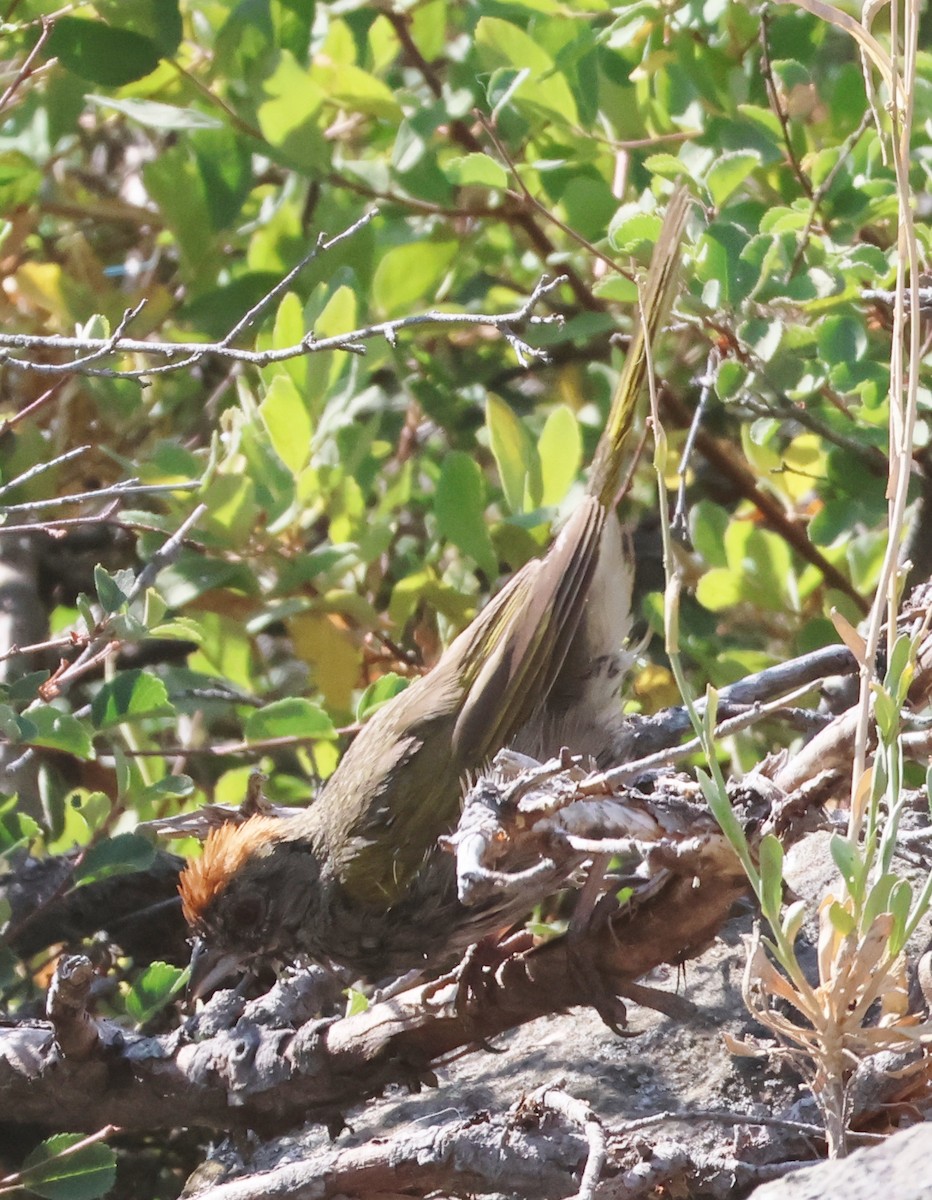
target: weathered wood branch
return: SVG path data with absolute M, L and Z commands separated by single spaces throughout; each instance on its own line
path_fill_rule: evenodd
M 124 1129 L 198 1125 L 212 1128 L 277 1130 L 311 1119 L 332 1122 L 348 1107 L 398 1081 L 418 1085 L 447 1055 L 483 1042 L 534 1018 L 617 996 L 670 1011 L 683 1011 L 684 1003 L 675 996 L 645 987 L 639 980 L 661 963 L 681 963 L 707 945 L 746 886 L 740 867 L 709 815 L 697 827 L 693 805 L 687 800 L 680 834 L 656 844 L 657 866 L 640 899 L 578 938 L 565 937 L 479 968 L 476 980 L 451 976 L 408 991 L 355 1016 L 333 1022 L 308 1021 L 295 1027 L 261 1002 L 251 1008 L 226 993 L 198 1019 L 166 1037 L 127 1034 L 106 1022 L 98 1023 L 99 1052 L 75 1057 L 65 1054 L 47 1025 L 20 1026 L 0 1033 L 0 1100 L 14 1120 L 85 1130 L 116 1121 Z M 592 964 L 599 964 L 595 988 Z

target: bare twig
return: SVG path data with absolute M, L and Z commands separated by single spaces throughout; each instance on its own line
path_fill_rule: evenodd
M 526 1103 L 535 1104 L 557 1113 L 567 1121 L 579 1127 L 585 1134 L 589 1149 L 586 1165 L 574 1200 L 592 1200 L 605 1164 L 607 1149 L 605 1130 L 601 1121 L 587 1103 L 568 1094 L 558 1082 L 544 1087 L 530 1097 Z
M 68 381 L 68 376 L 59 379 L 41 395 L 11 417 L 3 419 L 0 423 L 0 436 L 8 432 L 25 420 L 32 417 L 50 402 L 56 398 Z
M 796 178 L 806 195 L 811 199 L 813 195 L 812 184 L 805 172 L 794 149 L 787 111 L 779 95 L 770 60 L 768 43 L 769 31 L 769 10 L 766 4 L 761 8 L 760 23 L 761 66 L 771 107 L 781 125 L 787 157 Z
M 855 146 L 873 120 L 872 114 L 869 110 L 863 114 L 858 125 L 841 145 L 836 162 L 812 194 L 809 215 L 805 226 L 799 235 L 796 251 L 787 276 L 792 278 L 802 261 L 820 205 L 827 194 Z
M 695 736 L 688 741 L 657 752 L 651 755 L 604 772 L 596 783 L 619 784 L 634 779 L 646 772 L 674 763 L 700 751 L 702 747 L 702 740 Z M 804 683 L 793 691 L 769 703 L 757 702 L 717 723 L 713 732 L 716 741 L 729 737 L 755 724 L 759 721 L 775 715 L 785 707 L 812 690 L 812 683 Z M 719 704 L 718 714 L 727 713 L 728 705 Z M 701 701 L 696 703 L 699 711 L 704 710 L 705 702 Z
M 86 444 L 67 451 L 50 460 L 39 462 L 24 472 L 0 486 L 0 496 L 17 487 L 21 486 L 42 474 L 77 458 L 84 454 L 91 449 L 90 445 Z M 27 505 L 1 506 L 2 510 L 7 512 L 35 506 Z
M 686 508 L 686 483 L 690 461 L 695 447 L 696 436 L 705 414 L 715 381 L 715 375 L 721 356 L 717 345 L 709 350 L 703 375 L 700 381 L 701 387 L 699 399 L 682 452 L 678 469 L 680 482 L 677 494 L 676 508 L 671 519 L 671 532 L 679 539 L 685 541 L 688 537 L 688 518 Z
M 34 72 L 34 64 L 51 34 L 54 27 L 54 22 L 49 16 L 42 16 L 41 21 L 41 29 L 38 39 L 27 55 L 22 65 L 14 78 L 0 97 L 0 114 L 7 107 L 16 92 L 22 85 Z
M 127 604 L 133 603 L 149 585 L 153 583 L 159 572 L 176 558 L 190 531 L 207 511 L 207 504 L 201 504 L 196 506 L 178 528 L 152 555 L 148 562 L 139 572 L 133 585 L 127 594 L 126 600 Z
M 81 493 L 73 493 L 58 497 L 53 497 L 10 505 L 2 506 L 4 513 L 25 512 L 111 498 L 122 498 L 128 496 L 168 494 L 174 492 L 192 491 L 201 485 L 196 481 L 183 481 L 167 484 L 141 484 L 138 478 L 130 478 L 107 487 Z
M 140 309 L 128 310 L 114 334 L 107 339 L 0 333 L 0 361 L 20 370 L 51 375 L 67 373 L 111 378 L 138 379 L 185 369 L 211 355 L 260 367 L 315 353 L 335 350 L 357 354 L 365 353 L 365 342 L 381 337 L 393 344 L 400 332 L 423 326 L 485 326 L 498 329 L 514 349 L 521 363 L 528 357 L 544 358 L 544 353 L 514 334 L 513 326 L 562 322 L 561 314 L 535 315 L 533 311 L 544 297 L 566 280 L 565 274 L 553 279 L 542 277 L 524 303 L 512 311 L 498 314 L 476 313 L 451 313 L 434 310 L 376 323 L 325 338 L 317 338 L 313 330 L 293 346 L 256 352 L 232 344 L 284 292 L 301 270 L 321 254 L 353 235 L 375 215 L 373 210 L 343 232 L 327 240 L 321 238 L 313 249 L 217 342 L 162 342 L 125 337 L 125 326 Z M 137 354 L 168 360 L 161 365 L 128 370 L 91 365 L 102 357 L 114 354 Z M 12 355 L 11 350 L 77 351 L 81 357 L 62 363 L 43 363 Z

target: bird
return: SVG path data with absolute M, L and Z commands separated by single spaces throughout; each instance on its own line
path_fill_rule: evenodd
M 200 856 L 189 861 L 179 880 L 183 914 L 193 933 L 189 998 L 198 999 L 259 960 L 289 963 L 303 958 L 349 970 L 356 979 L 376 982 L 452 961 L 472 944 L 520 919 L 503 900 L 467 908 L 458 900 L 454 860 L 438 841 L 457 825 L 465 780 L 480 771 L 503 746 L 543 757 L 569 746 L 575 753 L 599 755 L 611 744 L 622 724 L 620 685 L 633 656 L 622 647 L 630 632 L 633 566 L 615 504 L 637 403 L 646 385 L 651 347 L 667 319 L 675 288 L 690 197 L 682 187 L 669 200 L 641 297 L 640 312 L 582 498 L 544 555 L 525 564 L 450 644 L 430 671 L 376 711 L 356 736 L 316 799 L 296 816 L 276 817 L 260 812 L 209 831 Z

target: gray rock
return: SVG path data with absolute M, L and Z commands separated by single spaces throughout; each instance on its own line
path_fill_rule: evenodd
M 839 1159 L 796 1171 L 778 1181 L 767 1183 L 754 1190 L 751 1200 L 849 1200 L 875 1200 L 879 1197 L 894 1197 L 898 1200 L 929 1200 L 932 1195 L 932 1122 L 896 1134 L 877 1146 L 857 1151 L 845 1159 Z

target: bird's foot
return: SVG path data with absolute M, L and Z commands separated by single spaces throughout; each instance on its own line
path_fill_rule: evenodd
M 627 1008 L 599 962 L 594 956 L 591 945 L 584 936 L 571 930 L 567 935 L 567 964 L 582 982 L 580 990 L 608 1028 L 619 1037 L 629 1037 L 637 1035 L 626 1030 L 627 1020 Z
M 489 935 L 471 945 L 457 966 L 424 988 L 423 1000 L 426 1005 L 441 992 L 454 988 L 452 999 L 445 997 L 444 1003 L 452 1008 L 455 1015 L 469 1028 L 481 1024 L 481 1015 L 486 1008 L 496 1006 L 496 995 L 500 985 L 497 973 L 504 964 L 533 947 L 534 937 L 528 932 L 523 930 L 504 939 Z M 475 1044 L 491 1052 L 499 1052 L 485 1037 L 475 1032 L 474 1038 Z

